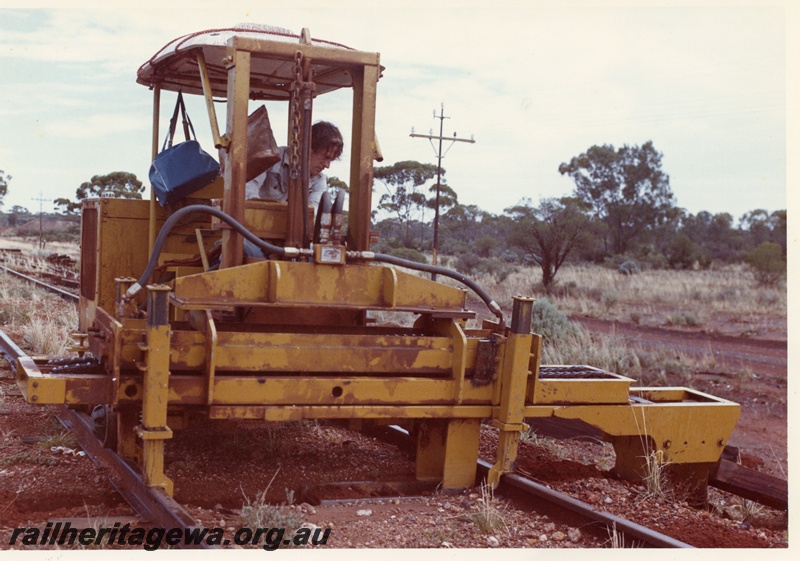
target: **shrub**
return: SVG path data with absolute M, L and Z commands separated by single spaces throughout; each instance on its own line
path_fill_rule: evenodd
M 424 254 L 416 250 L 411 248 L 400 247 L 391 249 L 386 253 L 392 256 L 415 262 L 427 264 L 428 262 Z
M 473 253 L 462 253 L 456 259 L 454 265 L 455 269 L 459 272 L 466 275 L 474 275 L 478 270 L 481 261 L 480 257 Z
M 773 242 L 764 242 L 755 249 L 747 254 L 745 260 L 751 268 L 758 283 L 764 286 L 775 286 L 786 273 L 786 262 L 780 245 Z
M 552 342 L 556 344 L 578 333 L 582 329 L 578 325 L 570 321 L 565 314 L 561 311 L 547 299 L 543 298 L 535 301 L 533 305 L 531 327 L 532 331 L 543 336 L 546 342 Z
M 490 236 L 481 236 L 474 241 L 473 246 L 474 251 L 481 257 L 487 257 L 498 247 L 500 242 L 494 237 Z
M 694 263 L 698 260 L 699 254 L 697 247 L 686 234 L 678 234 L 670 243 L 668 253 L 668 262 L 671 268 L 676 269 L 689 269 L 693 267 Z
M 628 276 L 641 273 L 641 269 L 638 264 L 634 261 L 630 260 L 626 260 L 618 266 L 618 273 Z
M 493 258 L 491 259 L 480 260 L 477 264 L 477 272 L 491 275 L 495 282 L 502 283 L 512 273 L 516 271 L 516 267 L 502 260 Z

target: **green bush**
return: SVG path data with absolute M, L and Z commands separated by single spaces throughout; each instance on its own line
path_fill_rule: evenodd
M 562 312 L 546 298 L 542 298 L 535 301 L 533 306 L 531 328 L 533 332 L 542 335 L 544 338 L 545 342 L 551 342 L 555 344 L 577 334 L 582 329 L 579 325 L 569 320 L 566 315 Z
M 458 255 L 454 264 L 455 269 L 459 272 L 466 275 L 474 275 L 479 271 L 479 267 L 482 260 L 478 255 L 470 252 Z
M 787 265 L 780 245 L 773 242 L 764 242 L 755 249 L 746 255 L 745 260 L 751 268 L 758 283 L 764 286 L 774 286 L 781 280 L 786 273 L 786 269 Z
M 410 261 L 426 264 L 428 263 L 426 256 L 422 253 L 412 248 L 401 247 L 397 248 L 393 248 L 388 250 L 386 254 Z
M 672 269 L 691 269 L 699 257 L 699 252 L 696 245 L 692 241 L 686 234 L 679 234 L 672 239 L 669 245 L 668 254 L 668 263 Z
M 482 257 L 488 257 L 496 250 L 500 243 L 495 237 L 489 236 L 481 236 L 474 241 L 473 246 L 475 253 Z

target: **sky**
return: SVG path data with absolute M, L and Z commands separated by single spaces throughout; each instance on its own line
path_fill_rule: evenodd
M 787 103 L 797 80 L 786 68 L 797 68 L 795 32 L 798 11 L 789 0 L 707 4 L 698 0 L 667 4 L 642 0 L 617 3 L 459 0 L 387 2 L 352 0 L 224 1 L 59 2 L 0 0 L 0 169 L 10 176 L 3 211 L 20 204 L 34 212 L 51 210 L 53 198 L 75 198 L 75 190 L 94 175 L 128 170 L 147 185 L 151 152 L 152 92 L 135 82 L 137 68 L 171 40 L 191 32 L 248 22 L 275 25 L 298 33 L 308 27 L 313 36 L 379 54 L 385 70 L 379 83 L 376 129 L 385 159 L 380 166 L 407 159 L 436 165 L 437 147 L 409 133 L 438 133 L 442 113 L 444 136 L 474 137 L 476 143 L 444 142 L 446 181 L 458 194 L 460 202 L 497 214 L 527 198 L 533 201 L 572 194 L 574 183 L 558 172 L 559 165 L 597 145 L 641 145 L 650 140 L 663 156 L 662 169 L 668 174 L 677 205 L 691 212 L 728 212 L 736 219 L 752 209 L 787 209 L 787 183 L 797 184 L 786 155 L 797 152 L 796 115 Z M 343 91 L 317 98 L 313 118 L 337 122 L 349 142 L 351 92 Z M 186 101 L 203 147 L 214 152 L 202 98 L 193 95 Z M 268 106 L 278 142 L 286 138 L 284 105 Z M 328 173 L 349 181 L 348 150 Z M 175 96 L 170 91 L 163 96 L 161 131 L 165 129 Z M 373 207 L 384 192 L 380 186 L 373 195 Z M 218 106 L 219 121 L 225 123 L 224 106 Z

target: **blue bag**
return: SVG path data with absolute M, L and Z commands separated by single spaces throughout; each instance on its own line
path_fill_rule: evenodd
M 179 91 L 178 97 L 168 133 L 161 151 L 154 160 L 149 171 L 151 186 L 159 202 L 163 206 L 176 201 L 202 188 L 214 181 L 219 174 L 219 163 L 199 146 L 191 121 L 186 112 L 182 95 Z M 182 114 L 184 133 L 186 141 L 173 145 L 173 141 L 179 110 Z M 189 134 L 190 129 L 192 138 Z

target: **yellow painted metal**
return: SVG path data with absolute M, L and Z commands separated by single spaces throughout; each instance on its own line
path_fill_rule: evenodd
M 365 66 L 377 67 L 379 63 L 379 53 L 374 53 L 315 45 L 308 45 L 301 43 L 276 42 L 253 39 L 242 37 L 233 37 L 229 42 L 229 48 L 250 53 L 254 55 L 261 53 L 268 54 L 270 58 L 292 61 L 297 51 L 318 63 L 326 63 L 335 68 L 342 67 L 347 70 L 353 71 Z
M 344 334 L 267 333 L 221 332 L 217 334 L 216 353 L 216 367 L 218 371 L 230 370 L 255 372 L 268 371 L 274 374 L 285 372 L 312 373 L 337 372 L 381 374 L 391 373 L 412 375 L 416 373 L 447 375 L 453 370 L 451 340 L 444 337 L 427 337 Z M 172 358 L 174 368 L 181 370 L 201 369 L 205 360 L 205 334 L 183 331 L 175 334 Z
M 143 466 L 147 483 L 172 492 L 172 483 L 164 474 L 164 446 L 177 420 L 185 420 L 189 410 L 205 410 L 211 419 L 261 419 L 269 422 L 343 418 L 356 427 L 373 421 L 406 425 L 417 436 L 417 478 L 440 482 L 449 489 L 473 486 L 482 420 L 499 430 L 497 455 L 488 477 L 492 485 L 513 469 L 526 416 L 580 419 L 602 430 L 615 447 L 619 474 L 639 476 L 643 456 L 653 449 L 700 480 L 726 444 L 740 411 L 736 404 L 683 388 L 631 388 L 632 379 L 613 374 L 603 379 L 540 379 L 541 336 L 529 333 L 533 299 L 516 297 L 510 328 L 499 322 L 484 322 L 484 330 L 465 329 L 466 319 L 476 316 L 467 307 L 466 291 L 388 266 L 325 259 L 315 246 L 315 262 L 269 256 L 268 260 L 245 260 L 241 235 L 215 219 L 195 215 L 171 230 L 159 259 L 158 277 L 148 282 L 167 284 L 147 294 L 171 295 L 146 321 L 137 317 L 139 300 L 118 314 L 115 278 L 137 277 L 145 267 L 154 237 L 170 212 L 151 201 L 104 199 L 83 202 L 81 330 L 88 333 L 87 346 L 105 372 L 57 374 L 42 359 L 21 361 L 17 381 L 29 403 L 108 404 L 117 415 L 117 452 Z M 233 37 L 227 44 L 227 116 L 225 136 L 219 136 L 210 91 L 221 97 L 223 80 L 207 74 L 202 54 L 191 54 L 197 61 L 216 145 L 226 145 L 223 177 L 191 197 L 219 207 L 259 237 L 280 245 L 297 243 L 296 227 L 288 227 L 287 203 L 244 200 L 251 68 L 290 68 L 300 52 L 303 63 L 316 69 L 316 80 L 327 77 L 337 86 L 353 84 L 347 250 L 366 252 L 370 250 L 373 166 L 376 153 L 375 116 L 377 83 L 381 72 L 380 55 L 324 46 Z M 415 313 L 418 317 L 412 328 L 372 324 L 371 310 Z M 277 90 L 275 97 L 288 98 L 292 84 L 266 75 L 252 78 Z M 222 238 L 222 264 L 216 272 L 205 256 L 215 236 Z M 155 86 L 153 157 L 160 146 L 158 123 L 161 86 Z M 302 223 L 302 208 L 294 205 L 294 224 Z M 160 70 L 168 78 L 169 63 Z
M 613 374 L 607 379 L 603 380 L 602 384 L 593 383 L 592 379 L 573 378 L 569 379 L 537 379 L 533 393 L 533 403 L 538 404 L 615 404 L 628 402 L 630 386 L 635 380 L 622 376 Z
M 383 419 L 397 423 L 401 420 L 466 418 L 477 419 L 490 418 L 494 410 L 491 406 L 467 405 L 458 406 L 444 405 L 347 405 L 327 406 L 323 405 L 305 406 L 300 405 L 284 406 L 216 406 L 209 407 L 209 418 L 216 419 L 265 420 L 270 421 L 299 421 L 305 419 Z
M 437 283 L 402 271 L 387 272 L 389 268 L 364 264 L 350 264 L 346 267 L 299 262 L 263 261 L 242 266 L 232 270 L 225 269 L 176 279 L 173 298 L 174 302 L 183 309 L 200 309 L 230 306 L 233 302 L 251 306 L 268 304 L 291 305 L 319 305 L 366 308 L 390 308 L 414 310 L 465 312 L 466 294 L 464 290 Z
M 740 413 L 740 405 L 723 400 L 712 402 L 687 401 L 654 403 L 634 403 L 623 405 L 582 405 L 555 407 L 553 416 L 559 418 L 580 419 L 600 429 L 612 439 L 632 438 L 650 442 L 651 451 L 662 450 L 665 460 L 674 463 L 700 463 L 717 461 L 732 432 Z
M 534 338 L 530 331 L 530 316 L 534 299 L 515 297 L 511 328 L 507 337 L 500 374 L 500 405 L 498 413 L 493 419 L 493 423 L 499 430 L 496 463 L 490 468 L 487 478 L 488 484 L 494 487 L 499 483 L 501 474 L 512 472 L 517 455 L 520 432 L 524 429 L 523 416 L 528 378 L 531 349 Z M 513 325 L 521 315 L 527 318 L 527 327 L 517 329 Z
M 157 84 L 153 89 L 153 120 L 151 144 L 151 161 L 155 160 L 161 148 L 161 142 L 159 128 L 160 112 L 161 90 L 161 86 Z M 157 233 L 157 206 L 155 190 L 151 189 L 148 207 L 149 220 L 148 229 L 148 253 L 152 251 Z
M 542 352 L 543 337 L 539 334 L 533 333 L 533 339 L 532 339 L 528 366 L 529 374 L 526 392 L 526 403 L 537 403 L 536 399 L 536 395 L 538 391 L 538 386 L 540 382 L 539 377 Z
M 368 216 L 372 208 L 372 195 L 376 96 L 378 78 L 380 74 L 379 57 L 374 54 L 374 66 L 355 67 L 351 72 L 353 83 L 353 107 L 352 140 L 350 178 L 349 217 Z M 348 226 L 349 231 L 348 235 L 352 242 L 350 248 L 359 251 L 368 251 L 370 247 L 370 220 L 351 220 Z
M 281 245 L 286 236 L 287 226 L 287 217 L 288 203 L 280 202 L 250 199 L 244 202 L 244 214 L 243 225 L 251 232 L 258 237 Z M 228 228 L 225 224 L 215 217 L 212 221 L 213 227 L 221 229 Z M 309 206 L 308 213 L 309 223 L 314 223 L 313 208 Z
M 225 148 L 228 144 L 228 139 L 220 137 L 219 127 L 213 100 L 213 95 L 205 59 L 202 50 L 198 49 L 195 53 L 198 66 L 198 70 L 200 75 L 209 118 L 209 122 L 211 126 L 211 131 L 214 142 L 216 148 Z
M 415 424 L 417 436 L 417 447 L 416 476 L 418 480 L 440 482 L 443 489 L 460 489 L 474 486 L 475 482 L 480 434 L 480 421 L 475 419 L 447 419 L 449 420 L 419 421 Z
M 17 384 L 21 391 L 26 402 L 40 404 L 65 404 L 67 389 L 67 385 L 64 379 L 48 377 L 42 374 L 33 358 L 24 357 L 18 359 L 16 371 L 17 375 Z
M 164 440 L 172 438 L 172 433 L 167 424 L 167 414 L 169 386 L 170 325 L 160 318 L 167 318 L 166 297 L 169 287 L 157 286 L 148 286 L 149 295 L 147 341 L 145 346 L 146 360 L 141 369 L 143 373 L 142 425 L 136 428 L 137 435 L 142 441 L 142 452 L 144 479 L 147 486 L 163 488 L 168 494 L 172 495 L 173 483 L 164 473 Z
M 228 47 L 228 89 L 227 138 L 229 145 L 224 156 L 224 199 L 223 210 L 240 224 L 244 222 L 244 209 L 246 174 L 248 100 L 250 87 L 250 53 Z M 240 265 L 243 261 L 243 239 L 241 235 L 231 230 L 223 230 L 221 268 L 226 268 Z

